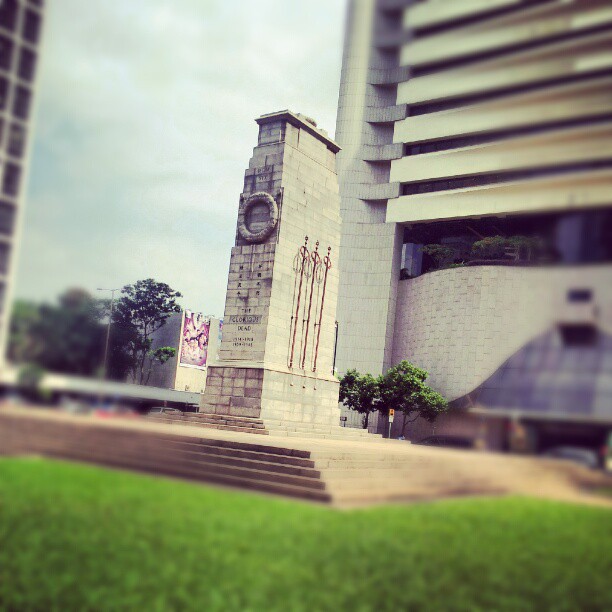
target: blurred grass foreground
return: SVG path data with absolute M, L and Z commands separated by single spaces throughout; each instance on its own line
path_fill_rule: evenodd
M 455 500 L 409 506 L 393 506 L 347 511 L 74 464 L 38 459 L 1 459 L 0 464 L 0 609 L 23 610 L 131 609 L 138 610 L 381 610 L 414 609 L 443 610 L 611 610 L 612 602 L 609 580 L 612 568 L 612 522 L 609 510 L 521 498 Z

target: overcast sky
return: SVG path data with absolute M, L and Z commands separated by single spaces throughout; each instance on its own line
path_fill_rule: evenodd
M 38 105 L 16 291 L 19 298 L 52 299 L 67 287 L 117 287 L 150 276 L 184 293 L 183 306 L 221 316 L 223 310 L 228 266 L 243 175 L 257 138 L 256 116 L 286 108 L 312 116 L 333 135 L 339 83 L 345 0 L 310 0 L 303 2 L 272 0 L 50 0 L 48 6 L 38 85 Z

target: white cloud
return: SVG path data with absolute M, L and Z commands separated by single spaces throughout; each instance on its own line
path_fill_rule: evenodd
M 233 242 L 237 200 L 257 131 L 253 119 L 263 113 L 288 108 L 311 115 L 333 133 L 340 67 L 344 3 L 340 0 L 291 3 L 280 0 L 236 1 L 206 0 L 110 0 L 86 3 L 81 0 L 56 0 L 49 5 L 38 94 L 39 102 L 33 160 L 17 289 L 19 296 L 51 298 L 67 286 L 117 286 L 149 275 L 164 281 L 185 293 L 184 305 L 221 314 L 223 308 L 229 252 Z

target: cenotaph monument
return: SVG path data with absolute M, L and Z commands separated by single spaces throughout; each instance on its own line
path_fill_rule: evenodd
M 339 146 L 310 119 L 287 110 L 264 115 L 256 120 L 259 126 L 258 142 L 246 172 L 239 205 L 235 245 L 232 249 L 219 358 L 209 366 L 206 388 L 201 398 L 200 412 L 261 419 L 269 430 L 290 426 L 295 430 L 321 428 L 340 429 L 338 401 L 339 384 L 332 371 L 335 344 L 338 273 L 337 261 L 340 237 L 340 199 L 335 164 Z

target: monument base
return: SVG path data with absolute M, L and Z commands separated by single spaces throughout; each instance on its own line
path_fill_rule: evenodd
M 330 427 L 339 426 L 340 411 L 338 405 L 339 382 L 331 376 L 316 376 L 309 373 L 285 371 L 269 367 L 211 366 L 208 372 L 206 391 L 201 398 L 199 412 L 261 419 L 268 429 L 275 429 L 277 425 L 310 427 L 315 426 Z

